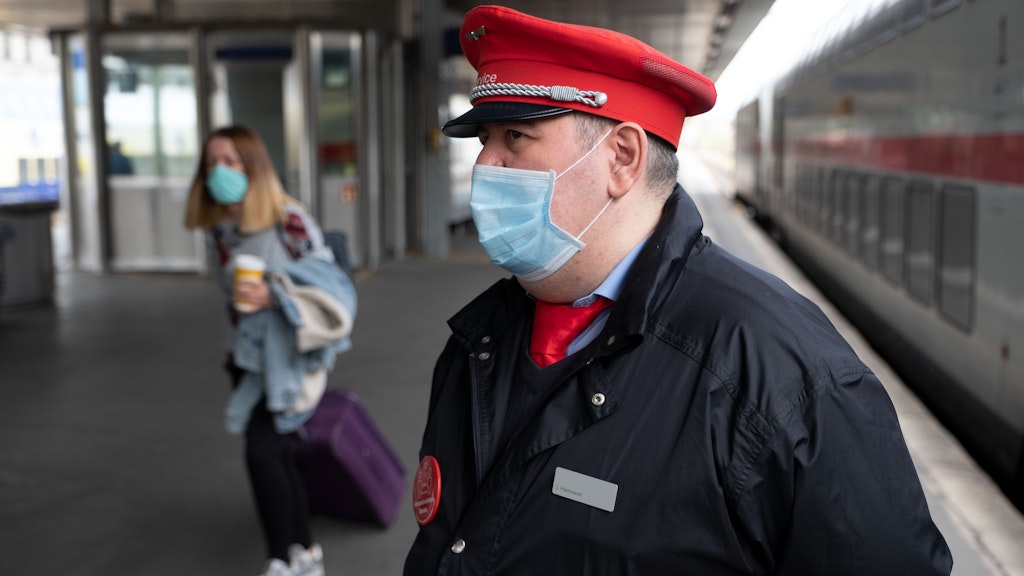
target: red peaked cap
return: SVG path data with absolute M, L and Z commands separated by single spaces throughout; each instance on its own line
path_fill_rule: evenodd
M 446 123 L 443 132 L 451 137 L 476 137 L 479 124 L 540 118 L 577 110 L 620 121 L 636 122 L 647 130 L 677 147 L 685 117 L 700 114 L 713 108 L 717 95 L 713 82 L 635 38 L 607 29 L 549 21 L 500 6 L 479 6 L 466 13 L 460 32 L 461 47 L 469 62 L 478 71 L 477 84 L 469 95 L 474 108 L 465 114 Z

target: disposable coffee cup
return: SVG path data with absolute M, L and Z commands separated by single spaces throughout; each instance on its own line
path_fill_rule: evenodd
M 244 254 L 240 254 L 235 257 L 234 262 L 234 283 L 236 287 L 243 283 L 247 282 L 258 283 L 263 281 L 263 276 L 266 268 L 265 261 L 261 258 L 256 256 Z M 234 304 L 235 308 L 241 312 L 252 312 L 257 308 L 251 303 L 235 299 Z

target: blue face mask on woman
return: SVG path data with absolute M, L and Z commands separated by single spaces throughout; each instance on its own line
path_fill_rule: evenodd
M 210 172 L 206 180 L 206 187 L 213 199 L 220 204 L 231 204 L 241 202 L 244 197 L 248 187 L 248 181 L 245 174 L 221 164 L 217 164 Z
M 556 180 L 570 171 L 597 149 L 611 131 L 609 129 L 590 150 L 559 175 L 552 170 L 546 172 L 482 165 L 473 166 L 470 206 L 481 243 L 492 262 L 527 282 L 539 281 L 553 274 L 586 245 L 580 239 L 607 209 L 613 199 L 611 198 L 579 235 L 574 237 L 551 221 L 550 206 Z

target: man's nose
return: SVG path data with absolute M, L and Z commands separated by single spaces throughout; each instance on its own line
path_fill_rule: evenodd
M 478 155 L 476 160 L 476 164 L 481 165 L 505 167 L 505 162 L 503 156 L 501 147 L 497 145 L 486 143 Z

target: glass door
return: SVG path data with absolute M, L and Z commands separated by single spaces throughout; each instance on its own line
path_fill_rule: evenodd
M 113 270 L 178 271 L 200 271 L 205 269 L 205 251 L 201 233 L 186 230 L 182 223 L 189 188 L 198 157 L 199 145 L 193 68 L 189 56 L 189 38 L 182 33 L 108 34 L 102 41 L 102 66 L 105 73 L 104 113 L 111 234 L 111 266 Z
M 311 36 L 313 77 L 312 91 L 318 113 L 315 130 L 319 180 L 317 188 L 319 211 L 322 224 L 325 229 L 344 231 L 348 235 L 350 256 L 354 267 L 363 267 L 364 235 L 360 225 L 364 220 L 362 206 L 367 200 L 360 190 L 359 155 L 367 153 L 366 147 L 360 145 L 361 84 L 364 78 L 361 68 L 361 40 L 359 34 L 343 32 L 315 32 Z

